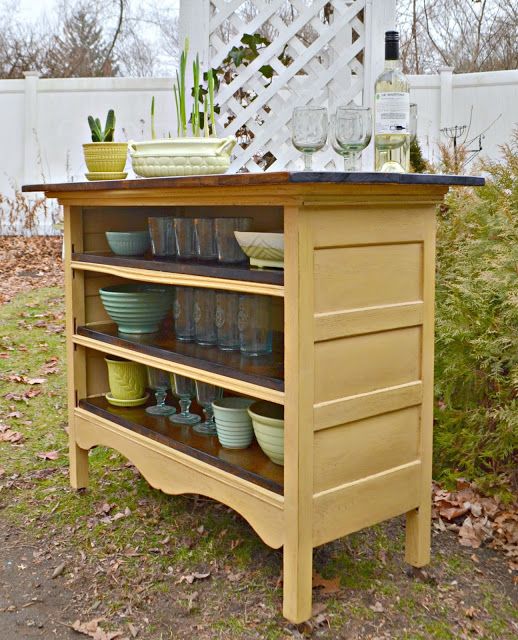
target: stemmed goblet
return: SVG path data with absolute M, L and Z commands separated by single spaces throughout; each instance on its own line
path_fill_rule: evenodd
M 304 171 L 312 171 L 312 156 L 314 152 L 323 148 L 327 140 L 328 126 L 328 115 L 326 107 L 306 106 L 301 106 L 294 109 L 292 119 L 292 143 L 297 150 L 303 152 L 304 158 Z
M 217 435 L 216 424 L 214 418 L 214 413 L 212 403 L 223 396 L 223 389 L 214 385 L 196 380 L 195 382 L 197 402 L 202 406 L 206 418 L 204 422 L 196 424 L 193 428 L 195 432 L 206 435 Z
M 175 408 L 166 404 L 166 400 L 167 390 L 170 388 L 169 373 L 160 369 L 148 366 L 146 367 L 149 387 L 155 391 L 156 405 L 148 407 L 145 410 L 148 414 L 160 416 L 168 416 L 176 412 Z
M 195 384 L 193 379 L 177 374 L 171 374 L 171 387 L 174 394 L 178 399 L 180 404 L 181 412 L 170 417 L 171 422 L 181 424 L 193 425 L 201 421 L 201 417 L 189 411 L 191 402 L 195 395 Z
M 337 108 L 334 124 L 334 136 L 333 147 L 344 159 L 344 171 L 359 171 L 359 157 L 361 153 L 368 145 L 371 139 L 372 132 L 371 111 L 369 107 L 351 106 L 341 106 Z

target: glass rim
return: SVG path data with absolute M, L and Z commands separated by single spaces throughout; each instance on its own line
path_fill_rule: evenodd
M 310 111 L 327 111 L 327 107 L 323 106 L 305 105 L 301 105 L 294 107 L 294 108 L 293 112 L 305 110 Z
M 354 105 L 350 106 L 344 105 L 339 105 L 336 109 L 336 113 L 337 113 L 341 110 L 362 111 L 367 111 L 371 109 L 372 108 L 368 106 L 358 105 Z

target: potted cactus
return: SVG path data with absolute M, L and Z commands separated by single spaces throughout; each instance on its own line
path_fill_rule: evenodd
M 83 144 L 84 158 L 89 172 L 85 174 L 88 180 L 124 179 L 127 175 L 124 171 L 127 155 L 127 143 L 120 143 L 114 142 L 115 122 L 116 122 L 114 110 L 110 109 L 108 112 L 105 124 L 103 128 L 99 119 L 92 116 L 88 116 L 88 122 L 91 133 L 92 142 Z
M 130 154 L 134 172 L 138 175 L 145 177 L 174 176 L 224 173 L 229 167 L 231 152 L 236 143 L 235 137 L 218 138 L 216 131 L 214 91 L 215 85 L 212 68 L 206 73 L 207 87 L 203 86 L 200 62 L 198 54 L 192 63 L 193 75 L 193 87 L 191 91 L 193 103 L 189 121 L 186 104 L 186 73 L 189 49 L 189 44 L 187 39 L 180 58 L 180 63 L 173 86 L 173 93 L 177 119 L 177 137 L 173 138 L 156 139 L 154 123 L 155 109 L 154 97 L 151 106 L 151 140 L 140 142 L 129 141 Z M 188 124 L 190 124 L 192 135 L 188 135 Z

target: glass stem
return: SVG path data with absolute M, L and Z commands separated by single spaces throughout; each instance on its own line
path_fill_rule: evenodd
M 359 171 L 359 155 L 355 152 L 351 152 L 351 157 L 352 171 Z
M 203 405 L 203 409 L 207 423 L 212 423 L 213 421 L 213 410 L 211 404 L 207 405 Z
M 348 154 L 344 154 L 344 171 L 346 172 L 350 172 L 355 170 L 354 163 L 354 158 L 353 154 L 347 153 Z
M 312 153 L 310 152 L 304 152 L 304 171 L 311 171 L 312 169 Z
M 181 415 L 186 415 L 189 413 L 189 409 L 191 404 L 191 400 L 188 398 L 180 398 L 179 401 L 180 406 L 181 410 Z
M 167 391 L 163 389 L 158 389 L 155 391 L 155 395 L 157 406 L 165 406 L 165 403 Z

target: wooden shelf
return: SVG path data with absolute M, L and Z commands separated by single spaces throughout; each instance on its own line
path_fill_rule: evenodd
M 205 436 L 196 434 L 190 426 L 175 425 L 168 418 L 152 416 L 145 412 L 145 407 L 127 408 L 111 406 L 103 396 L 81 399 L 79 407 L 132 431 L 136 432 L 241 478 L 278 494 L 283 495 L 283 467 L 275 464 L 268 459 L 255 441 L 248 449 L 232 450 L 222 448 L 216 436 Z M 148 405 L 155 404 L 149 400 Z
M 93 253 L 73 253 L 71 268 L 107 273 L 123 277 L 166 282 L 196 286 L 207 286 L 238 290 L 254 293 L 261 293 L 277 296 L 283 296 L 284 273 L 283 269 L 262 269 L 252 268 L 249 264 L 228 265 L 205 261 L 185 261 L 147 256 L 141 257 L 130 257 L 118 256 L 108 252 L 97 252 Z
M 79 326 L 75 335 L 105 344 L 128 349 L 135 353 L 142 354 L 219 376 L 233 379 L 277 392 L 275 399 L 270 396 L 265 398 L 280 402 L 284 389 L 284 374 L 282 334 L 274 334 L 274 352 L 270 355 L 254 357 L 246 357 L 235 351 L 223 351 L 214 346 L 202 346 L 195 343 L 178 341 L 169 331 L 164 330 L 156 334 L 132 335 L 126 334 L 120 335 L 115 324 L 106 323 L 93 326 Z M 84 344 L 80 339 L 76 339 L 77 343 Z M 249 393 L 254 394 L 254 389 L 250 389 Z M 265 397 L 263 393 L 256 397 Z M 233 390 L 240 391 L 236 386 Z M 93 346 L 87 343 L 83 346 Z

